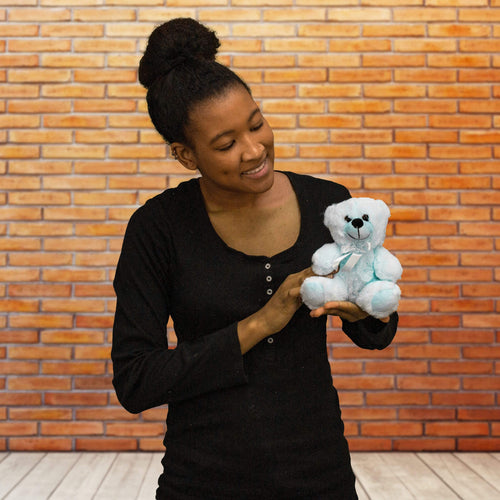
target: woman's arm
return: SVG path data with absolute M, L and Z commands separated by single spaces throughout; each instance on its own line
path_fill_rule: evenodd
M 351 339 L 357 346 L 367 349 L 383 349 L 391 343 L 396 333 L 398 322 L 398 316 L 397 311 L 388 317 L 380 320 L 370 316 L 355 304 L 351 302 L 343 301 L 326 303 L 323 307 L 311 311 L 311 317 L 318 317 L 326 314 L 339 316 L 342 320 L 342 329 Z
M 369 349 L 376 349 L 381 350 L 390 345 L 396 333 L 399 318 L 397 312 L 393 312 L 389 317 L 387 322 L 368 316 L 364 319 L 353 322 L 342 320 L 342 329 L 351 339 L 355 344 L 362 348 Z
M 132 217 L 127 229 L 114 281 L 117 303 L 113 331 L 112 356 L 114 376 L 113 382 L 119 402 L 130 412 L 137 413 L 159 405 L 191 398 L 201 394 L 246 383 L 236 323 L 197 339 L 182 342 L 174 349 L 168 349 L 167 331 L 170 309 L 168 289 L 168 238 L 160 229 L 156 222 L 139 214 Z

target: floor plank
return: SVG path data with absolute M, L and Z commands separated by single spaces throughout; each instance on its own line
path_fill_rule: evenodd
M 133 500 L 137 499 L 146 474 L 152 459 L 152 453 L 141 453 L 128 452 L 124 453 L 120 453 L 117 458 L 113 463 L 103 482 L 96 493 L 95 500 L 108 500 L 116 498 L 122 500 Z
M 385 466 L 381 455 L 377 453 L 362 453 L 358 452 L 351 455 L 352 465 L 358 481 L 363 488 L 368 492 L 370 499 L 392 500 L 396 499 L 401 500 L 411 498 L 409 491 L 403 483 L 393 476 L 392 472 Z
M 461 453 L 453 454 L 457 457 L 479 475 L 492 486 L 500 492 L 500 466 L 499 462 L 492 454 L 486 453 L 478 453 L 475 452 L 471 453 Z
M 143 484 L 142 482 L 141 488 L 137 497 L 138 500 L 143 499 L 154 499 L 158 485 L 158 479 L 160 475 L 163 471 L 163 467 L 161 463 L 161 460 L 163 456 L 163 453 L 153 453 L 152 459 L 144 477 Z
M 493 487 L 459 458 L 460 454 L 455 455 L 448 453 L 418 453 L 417 456 L 430 468 L 454 491 L 464 500 L 471 500 L 486 499 L 491 500 L 500 499 L 500 492 Z M 497 467 L 500 469 L 500 462 Z
M 358 496 L 358 500 L 370 500 L 370 498 L 368 494 L 358 480 L 357 482 L 356 480 L 356 491 Z
M 459 498 L 440 478 L 413 453 L 388 453 L 384 455 L 385 463 L 401 481 L 404 481 L 414 498 L 429 499 L 436 498 L 442 500 L 448 499 L 453 500 Z
M 5 498 L 7 500 L 25 500 L 30 499 L 43 500 L 48 499 L 51 494 L 57 487 L 68 471 L 74 464 L 78 458 L 78 454 L 69 452 L 65 453 L 48 453 L 40 460 L 30 472 L 29 475 L 24 477 Z
M 79 453 L 78 459 L 51 496 L 49 500 L 87 500 L 92 498 L 99 488 L 117 457 L 117 453 Z M 153 496 L 148 498 L 155 498 Z
M 36 465 L 45 455 L 45 453 L 16 452 L 8 454 L 8 456 L 4 458 L 0 464 L 0 476 L 2 479 L 0 482 L 0 498 L 4 498 Z
M 390 453 L 368 453 L 361 456 L 359 461 L 355 461 L 355 468 L 361 483 L 369 493 L 371 499 L 375 500 L 412 499 L 425 499 L 456 500 L 460 498 L 424 464 L 414 453 L 394 452 Z
M 162 470 L 161 461 L 162 453 L 123 452 L 117 453 L 70 452 L 66 453 L 0 452 L 0 499 L 16 500 L 152 500 L 155 496 L 158 478 Z M 461 499 L 466 500 L 500 500 L 500 453 L 467 453 L 353 452 L 351 458 L 357 481 L 356 487 L 360 500 L 435 500 Z

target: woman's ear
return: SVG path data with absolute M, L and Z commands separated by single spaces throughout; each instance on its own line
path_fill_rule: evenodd
M 190 170 L 197 170 L 197 164 L 195 160 L 195 156 L 191 148 L 181 143 L 175 142 L 170 145 L 171 149 L 171 153 L 174 158 L 178 161 L 186 168 Z

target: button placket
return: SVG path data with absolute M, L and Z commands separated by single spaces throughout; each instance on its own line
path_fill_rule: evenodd
M 276 361 L 276 353 L 275 346 L 276 348 L 275 340 L 273 336 L 269 336 L 266 340 L 267 348 L 265 357 L 267 361 L 272 362 Z M 266 290 L 266 295 L 271 296 L 274 292 L 272 286 L 273 278 L 271 270 L 272 266 L 270 262 L 266 262 L 264 266 L 265 271 L 265 281 L 268 288 Z
M 270 285 L 270 284 L 272 281 L 272 275 L 270 274 L 271 264 L 272 263 L 267 262 L 264 266 L 265 270 L 268 271 L 265 278 L 266 279 L 266 283 Z M 270 296 L 273 294 L 273 290 L 271 286 L 268 287 L 266 291 L 267 295 Z

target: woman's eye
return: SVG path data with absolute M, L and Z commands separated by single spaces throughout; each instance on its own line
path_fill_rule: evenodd
M 252 131 L 256 131 L 263 127 L 263 122 L 260 122 L 260 123 L 250 129 Z
M 228 151 L 233 146 L 234 142 L 235 141 L 230 141 L 232 142 L 227 145 L 222 147 L 216 148 L 220 151 Z

